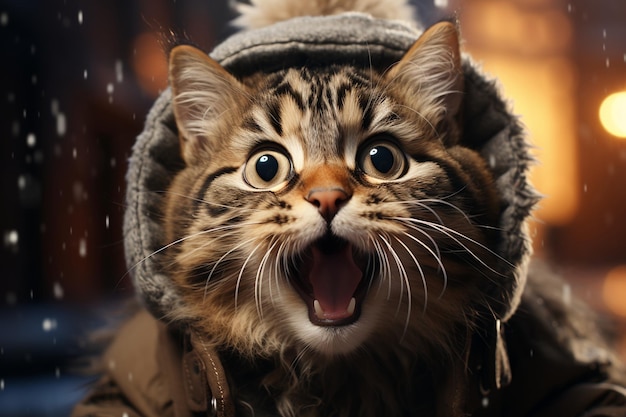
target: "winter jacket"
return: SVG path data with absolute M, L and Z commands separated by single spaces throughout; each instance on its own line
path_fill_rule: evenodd
M 498 266 L 503 279 L 486 298 L 501 301 L 492 307 L 495 319 L 486 323 L 473 335 L 468 367 L 459 372 L 455 389 L 437 399 L 438 416 L 451 417 L 444 410 L 460 406 L 464 415 L 521 417 L 576 416 L 626 416 L 626 390 L 620 382 L 619 368 L 585 317 L 574 314 L 578 308 L 562 302 L 558 289 L 544 288 L 542 273 L 528 274 L 530 245 L 524 224 L 538 197 L 525 176 L 531 160 L 521 124 L 510 112 L 494 85 L 465 56 L 464 131 L 473 140 L 472 147 L 489 163 L 503 206 L 499 227 L 501 236 L 498 254 L 509 261 Z M 127 208 L 125 219 L 125 250 L 135 287 L 144 307 L 120 331 L 104 356 L 102 375 L 91 392 L 74 410 L 73 416 L 170 416 L 183 417 L 204 415 L 235 416 L 237 387 L 230 376 L 238 365 L 229 353 L 210 350 L 185 322 L 170 323 L 164 319 L 172 305 L 181 302 L 171 281 L 159 268 L 157 249 L 162 245 L 163 231 L 158 214 L 164 190 L 180 166 L 177 131 L 171 106 L 171 92 L 167 89 L 156 102 L 134 147 L 128 175 Z M 337 63 L 386 68 L 398 61 L 419 36 L 420 30 L 404 23 L 377 19 L 361 14 L 350 13 L 336 16 L 296 18 L 267 27 L 236 34 L 217 47 L 210 55 L 233 74 L 243 76 L 262 69 L 267 71 L 314 62 L 319 65 Z
M 188 329 L 169 327 L 142 308 L 120 331 L 103 358 L 104 373 L 91 392 L 74 410 L 73 417 L 127 416 L 132 417 L 190 417 L 202 415 L 225 417 L 234 417 L 233 391 L 237 388 L 230 386 L 228 378 L 229 368 L 222 363 L 218 352 L 209 350 Z M 467 415 L 479 417 L 622 417 L 626 416 L 626 388 L 610 381 L 610 356 L 606 351 L 566 333 L 567 322 L 558 322 L 560 314 L 547 308 L 538 296 L 524 296 L 520 309 L 510 320 L 505 331 L 505 342 L 508 347 L 512 378 L 509 386 L 493 390 L 475 389 L 467 400 Z M 479 387 L 481 383 L 478 372 L 467 377 L 467 384 Z M 568 347 L 562 339 L 569 339 Z

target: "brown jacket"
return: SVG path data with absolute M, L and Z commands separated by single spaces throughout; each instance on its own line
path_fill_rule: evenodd
M 104 356 L 103 365 L 106 369 L 90 394 L 75 409 L 71 417 L 121 417 L 182 417 L 207 416 L 230 417 L 236 416 L 235 405 L 227 375 L 216 352 L 209 350 L 194 336 L 169 329 L 143 309 L 123 327 Z M 622 387 L 612 384 L 606 371 L 607 363 L 602 363 L 594 353 L 590 352 L 588 361 L 575 358 L 550 334 L 543 317 L 518 312 L 511 320 L 506 335 L 513 377 L 510 385 L 494 392 L 481 394 L 477 386 L 468 390 L 467 409 L 470 415 L 477 417 L 576 417 L 626 417 L 626 390 Z M 470 374 L 468 384 L 478 384 Z
M 77 405 L 72 415 L 74 417 L 84 416 L 101 417 L 107 416 L 150 417 L 193 417 L 195 412 L 208 412 L 225 417 L 233 415 L 228 388 L 221 365 L 214 353 L 202 348 L 194 350 L 190 340 L 185 340 L 185 336 L 169 331 L 164 324 L 156 320 L 146 311 L 142 310 L 123 326 L 102 359 L 102 365 L 105 369 L 104 373 L 96 383 L 91 393 L 81 404 Z

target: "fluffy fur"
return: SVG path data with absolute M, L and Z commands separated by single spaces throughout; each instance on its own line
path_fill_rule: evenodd
M 494 252 L 499 204 L 489 171 L 478 154 L 459 143 L 458 114 L 463 83 L 457 30 L 450 22 L 429 28 L 396 66 L 383 73 L 349 66 L 295 68 L 236 79 L 203 53 L 189 46 L 179 46 L 171 52 L 170 71 L 174 111 L 181 136 L 181 153 L 186 164 L 168 189 L 166 209 L 167 252 L 162 265 L 176 282 L 184 302 L 172 311 L 172 318 L 190 322 L 216 350 L 230 352 L 241 376 L 240 413 L 246 413 L 245 399 L 253 395 L 245 369 L 257 369 L 265 360 L 273 364 L 266 373 L 254 374 L 277 401 L 264 411 L 284 416 L 351 415 L 398 415 L 408 410 L 425 410 L 432 406 L 432 380 L 455 380 L 453 362 L 464 355 L 472 328 L 489 312 L 486 307 L 494 303 L 483 290 L 500 279 L 494 265 L 502 261 Z M 322 268 L 341 267 L 341 263 L 353 263 L 363 276 L 354 293 L 356 312 L 325 321 L 313 306 L 312 293 L 313 272 L 319 262 Z M 258 167 L 262 158 L 276 160 L 276 174 L 268 179 Z M 381 166 L 375 152 L 392 155 Z M 264 415 L 257 403 L 255 415 Z M 320 8 L 328 2 L 312 2 Z
M 317 0 L 301 1 L 279 0 L 250 0 L 250 5 L 236 2 L 235 7 L 241 16 L 234 21 L 236 25 L 248 28 L 257 28 L 266 26 L 298 16 L 317 16 L 332 15 L 347 12 L 359 12 L 366 13 L 379 18 L 412 21 L 413 9 L 403 0 Z

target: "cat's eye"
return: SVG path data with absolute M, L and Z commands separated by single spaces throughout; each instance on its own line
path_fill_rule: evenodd
M 368 142 L 360 149 L 358 157 L 358 163 L 361 170 L 366 174 L 375 178 L 385 180 L 393 180 L 399 178 L 405 173 L 407 164 L 405 154 L 395 142 L 385 139 L 377 139 Z
M 253 153 L 248 160 L 244 169 L 244 178 L 247 183 L 254 188 L 263 189 L 271 188 L 287 180 L 291 174 L 292 170 L 291 162 L 288 156 L 282 151 L 271 149 L 263 149 Z

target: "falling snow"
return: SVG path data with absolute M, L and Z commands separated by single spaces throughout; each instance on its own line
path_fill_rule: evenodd
M 51 102 L 51 113 L 56 119 L 56 132 L 59 137 L 63 137 L 66 133 L 67 129 L 67 122 L 66 117 L 64 113 L 60 111 L 60 105 L 57 99 L 53 99 Z
M 19 242 L 19 235 L 17 231 L 15 230 L 9 230 L 11 231 L 6 231 L 4 234 L 4 242 L 5 246 L 10 247 L 17 247 L 17 246 Z
M 107 93 L 109 94 L 109 98 L 108 99 L 109 103 L 113 103 L 114 83 L 108 83 L 107 86 Z
M 59 300 L 63 299 L 64 295 L 64 291 L 63 288 L 59 282 L 55 282 L 53 288 L 53 294 L 55 299 Z
M 117 60 L 115 63 L 115 69 L 116 79 L 117 83 L 122 83 L 124 78 L 123 75 L 123 64 L 121 60 Z M 112 92 L 113 91 L 109 92 L 112 93 Z
M 66 133 L 67 127 L 67 123 L 65 114 L 61 112 L 60 111 L 57 115 L 56 120 L 56 127 L 57 135 L 61 137 L 65 135 Z
M 9 21 L 9 17 L 7 13 L 6 12 L 2 12 L 4 13 L 0 14 L 0 25 L 3 26 L 7 26 Z
M 84 17 L 83 15 L 83 11 L 79 9 L 77 19 L 78 19 L 78 23 L 81 25 L 82 25 Z
M 28 146 L 32 148 L 36 145 L 36 137 L 34 133 L 28 133 L 26 141 Z
M 434 0 L 434 4 L 435 6 L 440 8 L 444 8 L 448 7 L 448 0 Z
M 87 255 L 87 244 L 85 239 L 83 238 L 81 238 L 79 242 L 79 256 L 83 258 L 85 258 Z
M 52 318 L 45 318 L 42 323 L 42 328 L 45 332 L 49 332 L 55 330 L 57 327 L 57 323 L 56 319 Z

